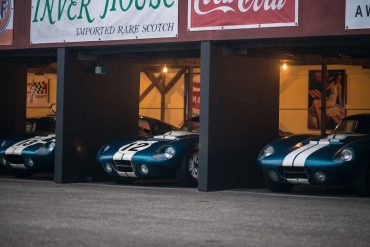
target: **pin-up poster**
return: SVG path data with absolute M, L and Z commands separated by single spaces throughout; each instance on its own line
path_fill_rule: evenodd
M 322 71 L 318 70 L 310 70 L 309 73 L 308 110 L 308 129 L 320 129 L 321 125 L 321 98 L 325 97 L 326 108 L 327 118 L 327 129 L 334 129 L 337 124 L 344 118 L 346 114 L 345 109 L 345 103 L 346 99 L 345 95 L 346 91 L 346 75 L 345 70 L 329 70 L 325 78 L 326 82 L 327 82 L 324 96 L 323 97 L 321 93 L 322 87 Z

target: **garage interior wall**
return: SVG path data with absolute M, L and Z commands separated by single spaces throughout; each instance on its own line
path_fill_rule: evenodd
M 310 130 L 307 126 L 308 96 L 309 70 L 321 70 L 321 65 L 317 66 L 288 66 L 288 70 L 280 70 L 280 102 L 279 125 L 281 130 L 296 133 L 320 133 L 320 131 Z M 336 65 L 328 65 L 328 70 L 345 70 L 347 77 L 346 108 L 346 114 L 349 115 L 364 113 L 370 113 L 370 99 L 369 95 L 370 89 L 370 69 L 365 69 L 360 66 Z
M 166 95 L 165 98 L 165 119 L 164 121 L 173 125 L 179 127 L 183 121 L 184 115 L 184 74 Z M 161 119 L 161 95 L 158 89 L 155 87 L 140 103 L 140 107 L 139 111 L 140 115 L 142 115 L 158 119 Z M 140 75 L 140 95 L 150 86 L 151 82 L 149 78 L 142 72 Z M 176 74 L 177 70 L 173 69 L 165 74 L 167 84 Z M 158 72 L 155 76 L 159 76 Z
M 52 104 L 56 104 L 56 97 L 57 79 L 57 75 L 52 73 L 46 73 L 41 76 L 47 77 L 49 81 L 49 98 L 48 107 L 31 107 L 27 106 L 26 111 L 26 117 L 28 118 L 41 117 L 53 114 L 51 107 Z M 31 82 L 36 78 L 40 76 L 34 73 L 27 73 L 27 82 Z
M 0 63 L 0 72 L 1 76 L 0 85 L 0 110 L 1 114 L 0 129 L 0 138 L 16 135 L 25 132 L 26 104 L 26 91 L 27 69 L 27 64 L 9 63 Z
M 105 57 L 101 62 L 106 68 L 106 74 L 94 74 L 95 61 L 82 61 L 78 59 L 78 51 L 66 48 L 58 48 L 58 73 L 56 143 L 55 176 L 55 182 L 97 181 L 106 179 L 106 175 L 95 158 L 98 151 L 103 144 L 117 138 L 137 134 L 139 99 L 139 67 L 132 62 L 126 62 L 122 59 Z

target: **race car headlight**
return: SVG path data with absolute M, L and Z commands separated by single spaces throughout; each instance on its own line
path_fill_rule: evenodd
M 341 150 L 338 154 L 336 160 L 343 161 L 347 161 L 345 162 L 351 161 L 353 160 L 355 156 L 354 153 L 353 149 L 349 148 L 345 148 Z
M 275 153 L 274 147 L 270 145 L 268 146 L 266 146 L 260 153 L 258 159 L 262 159 L 267 157 Z
M 173 158 L 176 152 L 174 147 L 169 146 L 164 149 L 163 148 L 158 152 L 154 153 L 152 157 L 155 160 L 167 160 Z
M 174 156 L 176 151 L 175 150 L 173 147 L 168 147 L 166 148 L 164 154 L 165 152 L 165 157 L 168 159 L 170 159 Z
M 26 159 L 25 157 L 25 162 L 26 166 L 31 168 L 32 167 L 34 166 L 34 163 L 32 159 L 27 157 Z
M 55 142 L 51 142 L 48 146 L 43 146 L 41 147 L 36 150 L 36 153 L 40 155 L 44 155 L 49 153 L 53 151 L 55 147 Z
M 51 142 L 48 147 L 49 152 L 51 152 L 55 147 L 55 142 Z
M 110 164 L 111 163 L 105 163 L 103 166 L 104 170 L 108 173 L 112 172 L 113 170 Z

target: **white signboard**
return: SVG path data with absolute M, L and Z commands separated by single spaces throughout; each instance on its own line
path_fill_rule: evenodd
M 346 13 L 345 28 L 348 29 L 365 29 L 370 28 L 370 0 L 346 0 Z
M 177 37 L 178 33 L 178 0 L 32 0 L 31 25 L 31 44 L 42 43 L 77 42 L 117 40 L 140 39 L 156 38 Z

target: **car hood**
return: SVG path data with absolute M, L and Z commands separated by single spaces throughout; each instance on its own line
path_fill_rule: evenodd
M 41 147 L 44 147 L 52 142 L 55 142 L 55 134 L 45 133 L 35 133 L 31 134 L 27 134 L 15 137 L 3 139 L 0 144 L 4 145 L 0 147 L 0 153 L 3 154 L 7 154 L 11 153 L 18 154 L 22 153 L 25 150 L 35 150 Z
M 133 136 L 120 139 L 112 141 L 102 146 L 99 151 L 97 155 L 99 158 L 99 155 L 110 156 L 114 156 L 117 152 L 119 150 L 123 147 L 133 143 L 148 143 L 149 145 L 144 146 L 142 148 L 138 145 L 134 147 L 138 153 L 152 153 L 159 148 L 165 145 L 170 145 L 172 144 L 176 146 L 187 143 L 193 143 L 198 141 L 199 134 L 190 132 L 182 131 L 172 131 L 166 133 L 162 135 L 151 136 L 147 137 L 139 136 Z
M 369 135 L 363 134 L 342 134 L 338 135 L 312 136 L 294 136 L 281 139 L 271 144 L 275 150 L 274 154 L 265 158 L 266 164 L 279 164 L 285 166 L 296 166 L 315 165 L 332 164 L 332 162 L 341 150 L 346 147 L 350 147 L 359 154 L 368 147 L 370 140 Z

